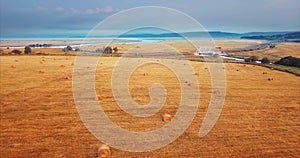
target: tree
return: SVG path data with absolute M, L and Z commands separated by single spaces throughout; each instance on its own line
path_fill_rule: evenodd
M 118 53 L 118 48 L 116 47 L 113 48 L 114 53 Z
M 68 46 L 65 48 L 69 51 L 72 51 L 74 49 L 70 46 Z
M 248 58 L 245 58 L 245 62 L 254 62 L 258 60 L 258 57 L 254 56 L 252 56 Z
M 68 45 L 67 47 L 63 48 L 63 50 L 64 52 L 73 51 L 73 48 L 72 47 Z
M 261 63 L 266 64 L 270 63 L 270 60 L 266 57 L 264 57 L 261 61 Z
M 11 54 L 18 54 L 18 55 L 22 53 L 20 50 L 14 49 L 15 50 L 11 51 Z
M 104 51 L 105 54 L 111 54 L 113 49 L 109 46 L 105 48 Z
M 31 54 L 31 48 L 29 46 L 25 46 L 24 51 L 25 54 Z

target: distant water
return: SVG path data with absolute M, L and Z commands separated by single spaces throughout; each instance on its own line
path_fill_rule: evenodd
M 116 44 L 132 44 L 153 43 L 157 43 L 162 42 L 166 40 L 179 40 L 183 38 L 168 38 L 164 37 L 160 38 L 159 37 L 151 38 L 147 37 L 139 38 L 124 38 L 126 37 L 118 38 L 86 38 L 82 37 L 70 38 L 55 38 L 51 37 L 33 38 L 17 37 L 19 38 L 1 38 L 0 41 L 0 48 L 6 48 L 5 43 L 10 42 L 25 42 L 27 41 L 33 44 L 49 44 L 49 43 L 57 41 L 59 43 L 61 43 L 61 45 L 53 45 L 46 48 L 63 48 L 67 46 L 62 44 L 64 43 L 62 42 L 71 42 L 82 43 L 80 44 L 75 44 L 70 46 L 75 47 L 79 47 L 85 45 L 92 45 L 96 44 L 98 45 L 111 43 Z M 12 46 L 9 48 L 22 48 L 25 46 Z
M 75 41 L 76 44 L 70 45 L 73 47 L 77 47 L 89 45 L 95 45 L 95 44 L 99 45 L 103 44 L 104 45 L 111 43 L 116 44 L 134 44 L 153 43 L 157 43 L 162 42 L 167 40 L 169 41 L 184 40 L 184 38 L 183 37 L 171 34 L 164 34 L 160 36 L 156 36 L 150 37 L 143 34 L 139 35 L 136 35 L 132 37 L 121 37 L 113 39 L 112 37 L 97 37 L 87 38 L 84 36 L 70 36 L 72 37 L 64 36 L 53 36 L 31 37 L 1 37 L 0 40 L 0 48 L 6 48 L 5 43 L 10 42 L 24 42 L 28 41 L 29 43 L 36 44 L 36 43 L 41 44 L 49 44 L 49 43 L 57 41 L 56 43 L 60 43 L 60 45 L 53 45 L 46 48 L 63 48 L 67 46 L 62 43 L 66 42 L 70 42 Z M 236 36 L 232 36 L 226 35 L 228 34 L 221 36 L 218 34 L 218 36 L 212 33 L 213 37 L 205 36 L 189 36 L 189 39 L 194 40 L 209 40 L 214 39 L 218 40 L 222 39 L 226 40 L 231 39 L 240 39 Z M 22 48 L 25 46 L 10 46 L 10 48 Z M 189 35 L 188 33 L 187 36 Z

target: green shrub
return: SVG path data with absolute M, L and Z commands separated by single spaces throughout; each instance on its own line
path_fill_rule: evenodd
M 270 63 L 270 60 L 266 57 L 264 57 L 261 61 L 261 63 L 266 64 Z
M 300 68 L 300 59 L 295 57 L 290 56 L 286 56 L 288 57 L 285 57 L 281 59 L 280 60 L 275 62 L 275 64 L 283 65 L 286 66 L 291 66 Z
M 256 56 L 252 56 L 248 58 L 245 58 L 245 62 L 254 62 L 258 60 L 258 57 Z
M 25 46 L 24 51 L 25 54 L 31 54 L 31 52 L 32 52 L 30 47 L 29 46 Z

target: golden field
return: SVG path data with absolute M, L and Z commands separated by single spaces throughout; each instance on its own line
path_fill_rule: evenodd
M 298 157 L 300 153 L 300 108 L 300 78 L 294 75 L 258 66 L 229 63 L 225 64 L 227 83 L 225 103 L 219 120 L 210 132 L 204 138 L 199 138 L 198 132 L 208 107 L 211 95 L 211 84 L 210 75 L 206 64 L 202 62 L 190 62 L 197 74 L 200 88 L 200 104 L 195 118 L 187 130 L 177 139 L 172 143 L 158 150 L 138 153 L 122 151 L 112 147 L 112 157 Z M 97 149 L 103 143 L 98 140 L 86 129 L 77 112 L 72 93 L 72 75 L 75 56 L 0 56 L 1 112 L 1 118 L 0 153 L 1 157 L 97 157 Z M 133 99 L 142 106 L 148 103 L 150 99 L 148 89 L 152 83 L 161 83 L 168 93 L 165 105 L 157 114 L 147 118 L 136 118 L 127 114 L 118 107 L 111 90 L 111 79 L 112 71 L 120 58 L 116 57 L 102 57 L 98 64 L 95 77 L 96 87 L 99 102 L 110 119 L 121 127 L 133 131 L 147 131 L 159 128 L 166 124 L 161 119 L 161 114 L 168 113 L 174 116 L 180 101 L 180 85 L 174 73 L 160 64 L 147 64 L 140 67 L 133 72 L 129 83 L 129 90 Z M 139 58 L 130 58 L 131 62 L 139 62 Z M 270 82 L 268 78 L 274 78 Z
M 257 56 L 259 60 L 265 57 L 267 57 L 271 62 L 275 62 L 286 56 L 291 56 L 295 57 L 300 58 L 300 44 L 298 43 L 282 43 L 275 46 L 277 47 L 273 49 L 264 49 L 251 51 L 243 52 L 238 52 L 230 53 L 231 55 L 243 58 L 246 58 L 252 56 Z

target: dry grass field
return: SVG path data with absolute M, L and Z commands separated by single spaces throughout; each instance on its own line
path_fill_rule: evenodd
M 200 89 L 200 103 L 196 116 L 188 129 L 174 142 L 160 149 L 148 152 L 136 153 L 127 152 L 112 148 L 112 157 L 255 157 L 300 157 L 300 99 L 300 78 L 294 75 L 258 66 L 229 63 L 225 63 L 227 82 L 227 86 L 225 102 L 220 118 L 212 130 L 203 138 L 198 138 L 198 133 L 209 104 L 211 93 L 211 84 L 209 72 L 205 63 L 197 62 L 190 62 L 197 73 Z M 72 93 L 72 74 L 75 56 L 0 56 L 0 83 L 1 115 L 0 154 L 2 158 L 33 157 L 97 157 L 97 149 L 102 143 L 95 138 L 84 126 L 77 112 Z M 96 73 L 96 90 L 100 104 L 111 120 L 121 127 L 133 131 L 147 131 L 159 128 L 166 124 L 161 119 L 160 114 L 168 113 L 174 116 L 180 101 L 180 85 L 173 72 L 159 64 L 149 64 L 139 67 L 132 75 L 129 82 L 132 98 L 142 106 L 150 101 L 148 90 L 152 83 L 158 82 L 165 86 L 168 94 L 165 106 L 155 115 L 148 118 L 139 118 L 133 117 L 120 110 L 116 103 L 111 90 L 111 77 L 112 71 L 119 58 L 115 57 L 103 57 L 99 63 Z M 139 58 L 129 58 L 134 62 L 138 62 Z M 274 78 L 270 82 L 268 78 Z
M 284 57 L 289 56 L 300 58 L 300 44 L 298 43 L 281 43 L 283 44 L 278 44 L 275 49 L 267 49 L 257 50 L 246 52 L 238 52 L 230 53 L 231 55 L 243 58 L 246 58 L 252 56 L 256 56 L 260 59 L 267 57 L 272 62 L 278 61 L 279 60 Z

